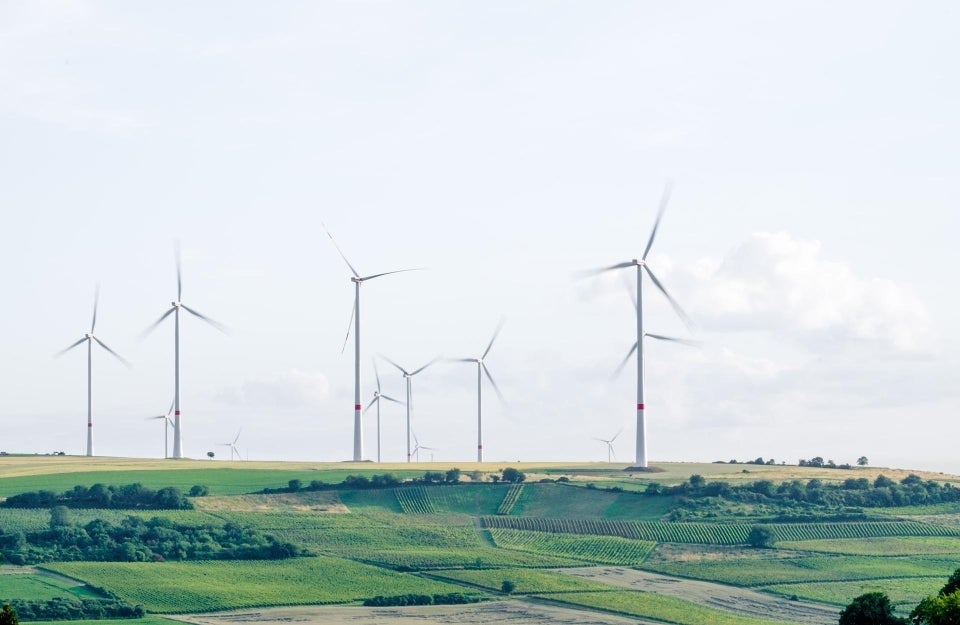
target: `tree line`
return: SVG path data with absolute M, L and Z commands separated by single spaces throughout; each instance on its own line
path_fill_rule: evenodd
M 12 496 L 1 502 L 0 506 L 11 508 L 52 508 L 56 506 L 75 508 L 130 509 L 193 509 L 193 504 L 175 487 L 170 486 L 154 490 L 137 483 L 125 485 L 106 485 L 97 483 L 89 487 L 78 485 L 69 490 L 59 494 L 48 490 L 31 491 Z M 205 487 L 195 486 L 190 493 L 205 491 Z
M 56 561 L 109 561 L 222 560 L 279 559 L 308 555 L 304 550 L 255 529 L 228 523 L 223 526 L 208 525 L 194 526 L 177 525 L 168 519 L 156 517 L 149 520 L 131 516 L 116 524 L 98 518 L 84 525 L 70 524 L 64 513 L 65 508 L 51 510 L 51 528 L 37 531 L 4 533 L 0 528 L 0 553 L 5 561 L 20 565 Z
M 839 625 L 957 625 L 960 621 L 960 569 L 956 569 L 938 595 L 925 597 L 911 612 L 908 618 L 899 617 L 894 614 L 892 605 L 886 593 L 878 591 L 863 594 L 855 598 L 840 614 Z
M 2 625 L 16 625 L 18 620 L 29 621 L 128 619 L 142 618 L 145 614 L 143 606 L 130 604 L 115 598 L 100 599 L 96 598 L 78 599 L 62 597 L 46 600 L 15 599 L 5 603 L 10 606 L 9 621 Z

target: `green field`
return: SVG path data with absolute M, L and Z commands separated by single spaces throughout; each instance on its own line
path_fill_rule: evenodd
M 378 595 L 415 593 L 432 594 L 455 592 L 458 588 L 449 584 L 336 558 L 317 557 L 278 561 L 220 561 L 173 563 L 59 563 L 45 568 L 110 589 L 128 602 L 143 605 L 148 611 L 156 613 L 199 612 L 258 606 L 341 603 L 360 600 Z
M 735 484 L 760 479 L 817 479 L 840 482 L 849 477 L 874 477 L 879 472 L 900 480 L 907 473 L 887 469 L 846 470 L 728 464 L 666 464 L 651 472 L 623 472 L 624 465 L 461 465 L 466 484 L 413 484 L 400 487 L 250 495 L 265 488 L 285 488 L 292 479 L 334 483 L 350 475 L 422 476 L 424 471 L 443 471 L 455 466 L 175 461 L 28 456 L 27 458 L 0 457 L 0 497 L 41 488 L 61 492 L 80 484 L 143 484 L 149 488 L 175 486 L 184 491 L 198 483 L 209 487 L 212 497 L 194 500 L 198 508 L 192 511 L 70 510 L 70 521 L 81 525 L 95 518 L 116 522 L 127 516 L 163 517 L 181 525 L 234 524 L 260 530 L 310 551 L 318 556 L 271 561 L 63 562 L 50 564 L 49 569 L 115 593 L 128 603 L 141 604 L 153 615 L 278 605 L 352 603 L 375 595 L 436 594 L 465 591 L 498 595 L 504 579 L 515 583 L 515 594 L 678 624 L 772 625 L 773 622 L 710 608 L 671 596 L 645 593 L 561 573 L 557 569 L 601 565 L 635 567 L 673 576 L 752 588 L 841 606 L 862 592 L 883 589 L 902 610 L 939 589 L 960 562 L 960 504 L 847 512 L 846 508 L 818 512 L 821 522 L 772 523 L 775 518 L 796 519 L 793 509 L 777 508 L 765 502 L 681 508 L 681 497 L 643 494 L 649 482 L 682 483 L 694 473 Z M 0 598 L 88 597 L 91 590 L 51 573 L 0 574 Z M 49 510 L 0 509 L 0 534 L 41 530 L 49 526 Z M 524 485 L 470 481 L 468 476 L 477 469 L 489 474 L 505 466 L 515 466 L 528 472 Z M 761 520 L 777 537 L 773 549 L 747 549 L 747 534 Z M 139 625 L 171 625 L 155 616 Z M 927 474 L 924 479 L 957 481 L 956 477 Z M 558 483 L 539 478 L 568 476 L 571 481 Z

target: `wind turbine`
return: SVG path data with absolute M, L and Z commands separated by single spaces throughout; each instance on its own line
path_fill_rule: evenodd
M 182 303 L 181 299 L 182 293 L 182 276 L 179 244 L 176 249 L 177 299 L 171 303 L 171 307 L 156 321 L 143 332 L 141 337 L 148 335 L 169 316 L 173 313 L 175 321 L 175 359 L 174 432 L 174 447 L 172 457 L 176 459 L 183 458 L 180 395 L 180 314 L 181 309 L 204 321 L 226 334 L 226 328 L 221 324 L 191 308 Z
M 99 284 L 95 290 L 95 297 L 91 327 L 89 332 L 85 333 L 83 337 L 55 355 L 56 358 L 85 342 L 87 343 L 87 365 L 88 372 L 87 379 L 88 383 L 87 412 L 87 433 L 86 456 L 94 456 L 92 413 L 92 346 L 95 342 L 129 368 L 131 366 L 129 362 L 101 341 L 94 334 L 97 316 L 99 293 Z
M 420 463 L 419 462 L 419 452 L 421 449 L 431 451 L 437 451 L 437 449 L 430 447 L 424 446 L 420 444 L 414 432 L 412 432 L 415 443 L 415 446 L 412 452 L 416 458 L 416 462 Z M 433 460 L 433 456 L 431 453 L 431 463 Z
M 232 442 L 222 443 L 221 442 L 220 446 L 227 446 L 230 448 L 231 456 L 231 462 L 234 458 L 234 455 L 241 460 L 243 460 L 242 455 L 239 450 L 236 446 L 236 444 L 242 432 L 242 428 L 240 428 L 235 438 Z
M 666 298 L 676 313 L 687 326 L 691 327 L 692 323 L 687 315 L 654 274 L 646 260 L 655 238 L 661 220 L 669 200 L 672 188 L 669 182 L 664 190 L 655 222 L 643 254 L 640 258 L 620 263 L 590 272 L 596 274 L 614 270 L 636 267 L 636 282 L 637 292 L 634 304 L 636 309 L 637 339 L 618 369 L 618 372 L 636 351 L 637 369 L 637 393 L 636 466 L 644 468 L 648 467 L 647 458 L 644 383 L 643 339 L 647 336 L 654 339 L 679 342 L 688 342 L 680 339 L 645 333 L 643 329 L 642 288 L 644 271 L 648 275 L 653 284 Z
M 363 461 L 363 433 L 361 415 L 362 417 L 360 370 L 360 287 L 363 282 L 379 277 L 392 274 L 416 270 L 414 269 L 402 269 L 365 276 L 361 276 L 344 254 L 337 244 L 329 230 L 322 224 L 332 243 L 352 273 L 350 280 L 355 284 L 355 300 L 351 316 L 351 320 L 354 324 L 355 352 L 355 364 L 354 371 L 355 375 L 354 414 L 354 440 L 353 461 L 358 462 Z M 345 348 L 350 332 L 348 321 L 348 329 L 341 352 Z
M 168 447 L 168 433 L 169 427 L 172 423 L 170 416 L 174 408 L 174 402 L 172 402 L 166 414 L 145 418 L 148 420 L 156 420 L 163 419 L 165 427 L 164 430 L 164 439 L 165 443 L 164 454 L 164 459 L 169 458 Z
M 364 408 L 363 413 L 370 409 L 375 403 L 377 407 L 377 462 L 381 463 L 380 406 L 380 401 L 383 399 L 399 404 L 404 404 L 400 401 L 381 393 L 381 383 L 375 361 L 373 363 L 377 385 L 373 398 L 368 405 Z
M 504 322 L 502 319 L 496 329 L 483 354 L 478 358 L 466 358 L 456 359 L 456 362 L 476 363 L 477 367 L 477 437 L 477 461 L 482 463 L 483 459 L 482 428 L 482 383 L 482 377 L 481 372 L 486 375 L 501 401 L 504 401 L 503 396 L 491 375 L 484 362 L 491 349 L 493 344 L 503 327 Z
M 384 359 L 395 367 L 402 373 L 406 383 L 406 440 L 407 462 L 411 461 L 412 452 L 410 444 L 411 439 L 412 388 L 411 381 L 413 377 L 428 367 L 436 362 L 440 358 L 435 358 L 418 369 L 409 372 L 398 364 L 383 355 Z
M 612 462 L 611 461 L 611 457 L 615 458 L 615 453 L 613 449 L 613 443 L 622 431 L 622 427 L 611 439 L 605 439 L 594 437 L 594 441 L 595 440 L 605 443 L 607 447 L 608 455 L 608 463 Z

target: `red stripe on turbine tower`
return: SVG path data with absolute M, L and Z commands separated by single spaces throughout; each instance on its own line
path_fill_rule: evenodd
M 641 403 L 638 403 L 637 405 L 637 409 L 640 410 L 644 410 L 645 408 L 645 404 Z
M 175 416 L 179 416 L 181 415 L 181 411 L 180 410 L 176 410 L 175 412 Z
M 92 422 L 88 422 L 88 428 L 92 428 Z

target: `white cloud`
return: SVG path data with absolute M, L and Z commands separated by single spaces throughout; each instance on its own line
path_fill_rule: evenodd
M 705 259 L 695 265 L 694 274 L 700 284 L 694 299 L 695 318 L 711 330 L 760 330 L 788 336 L 817 351 L 841 348 L 853 343 L 863 343 L 900 352 L 916 352 L 926 347 L 929 331 L 929 322 L 924 306 L 909 290 L 886 279 L 856 275 L 846 264 L 822 258 L 820 242 L 795 238 L 786 232 L 762 233 L 752 235 L 721 260 Z
M 229 404 L 258 408 L 285 409 L 314 409 L 322 406 L 328 397 L 329 387 L 327 376 L 317 371 L 308 371 L 297 369 L 291 369 L 286 371 L 278 372 L 264 376 L 248 378 L 238 386 L 222 391 L 218 396 L 219 400 Z

